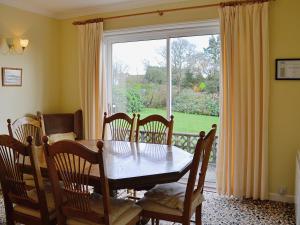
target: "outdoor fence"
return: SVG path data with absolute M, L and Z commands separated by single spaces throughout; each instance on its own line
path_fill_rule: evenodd
M 187 133 L 180 133 L 176 132 L 178 133 L 173 133 L 172 140 L 172 144 L 190 153 L 194 153 L 195 148 L 197 141 L 199 137 L 199 134 Z M 155 143 L 166 143 L 166 133 L 156 132 L 152 132 L 140 131 L 139 140 L 141 142 L 147 143 L 151 143 L 154 140 L 156 140 Z M 216 158 L 218 142 L 218 136 L 216 136 L 213 144 L 209 162 L 211 164 L 216 164 Z
M 199 136 L 198 134 L 184 133 L 173 133 L 173 145 L 174 145 L 183 149 L 190 153 L 193 153 Z M 216 136 L 212 147 L 212 151 L 210 156 L 210 160 L 209 162 L 213 164 L 216 164 L 217 145 L 218 143 L 218 136 Z

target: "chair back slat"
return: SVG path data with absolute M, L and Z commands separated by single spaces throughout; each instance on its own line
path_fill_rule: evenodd
M 109 196 L 108 183 L 105 175 L 103 162 L 102 151 L 103 143 L 99 141 L 98 145 L 99 151 L 95 152 L 76 142 L 70 141 L 59 141 L 49 146 L 47 143 L 47 137 L 44 137 L 43 139 L 48 171 L 53 185 L 56 205 L 60 208 L 62 213 L 61 217 L 65 223 L 66 218 L 71 217 L 81 217 L 96 223 L 102 223 L 107 216 L 101 215 L 97 212 L 93 211 L 90 201 L 93 197 L 89 181 L 92 169 L 98 167 L 100 174 L 102 184 L 101 189 L 103 192 L 103 200 L 105 199 L 105 195 Z M 108 201 L 103 203 L 104 207 L 104 211 L 109 211 Z M 62 181 L 63 185 L 59 185 L 59 177 Z
M 48 221 L 49 217 L 48 212 L 46 201 L 45 194 L 41 187 L 39 185 L 39 178 L 37 174 L 36 167 L 32 150 L 32 136 L 27 137 L 28 146 L 24 144 L 8 135 L 0 135 L 0 175 L 1 183 L 3 191 L 3 195 L 8 197 L 10 201 L 6 201 L 5 204 L 18 204 L 40 211 L 42 221 Z M 22 167 L 23 168 L 26 162 L 28 167 L 29 166 L 33 176 L 35 184 L 35 188 L 37 193 L 37 199 L 33 199 L 29 197 L 27 188 L 24 179 Z
M 11 193 L 22 198 L 28 198 L 26 187 L 25 183 L 23 179 L 23 173 L 20 168 L 20 164 L 24 166 L 25 157 L 29 156 L 28 150 L 26 146 L 6 135 L 0 135 L 0 161 L 1 179 L 2 181 L 9 191 Z
M 27 142 L 26 140 L 28 136 L 34 137 L 33 138 L 35 144 L 40 143 L 41 133 L 41 124 L 39 120 L 34 119 L 30 117 L 23 117 L 19 119 L 18 119 L 12 123 L 10 119 L 7 120 L 8 126 L 9 135 L 15 138 L 24 144 L 28 143 Z
M 173 119 L 174 117 L 172 115 L 170 120 L 168 120 L 163 117 L 159 115 L 151 115 L 143 119 L 140 119 L 140 115 L 138 114 L 137 124 L 136 135 L 136 142 L 141 142 L 159 144 L 165 144 L 170 145 L 172 144 L 173 126 Z
M 105 125 L 109 124 L 110 137 L 112 140 L 121 141 L 131 141 L 132 137 L 133 129 L 135 118 L 135 114 L 133 114 L 133 118 L 130 118 L 127 114 L 123 113 L 116 113 L 108 117 L 106 111 L 104 114 L 103 128 L 102 137 L 103 141 L 105 138 L 107 126 Z
M 200 132 L 200 136 L 197 142 L 190 170 L 186 191 L 184 205 L 184 213 L 187 217 L 191 216 L 191 209 L 192 205 L 191 204 L 194 198 L 198 195 L 198 196 L 203 193 L 203 189 L 205 180 L 206 173 L 208 166 L 209 159 L 212 148 L 213 142 L 215 138 L 217 126 L 214 124 L 208 134 L 205 137 L 205 132 Z M 198 177 L 198 182 L 196 181 Z M 200 171 L 199 169 L 200 166 Z
M 89 193 L 88 179 L 91 170 L 92 164 L 88 162 L 84 159 L 73 154 L 63 153 L 59 153 L 54 156 L 54 160 L 56 168 L 59 172 L 60 176 L 62 179 L 64 186 L 63 191 L 64 189 L 64 194 L 68 200 L 68 204 L 72 207 L 84 212 L 88 212 L 92 210 L 91 209 L 89 204 L 90 192 Z

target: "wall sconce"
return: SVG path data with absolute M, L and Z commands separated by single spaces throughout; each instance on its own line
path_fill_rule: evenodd
M 29 43 L 29 41 L 28 39 L 24 39 L 6 38 L 2 38 L 2 41 L 0 41 L 0 52 L 3 54 L 23 54 L 23 53 L 27 47 Z
M 24 51 L 27 47 L 29 43 L 29 40 L 27 39 L 20 39 L 20 45 L 22 48 L 23 53 Z
M 15 50 L 14 39 L 12 38 L 7 38 L 6 41 L 6 43 L 9 49 L 9 51 L 14 51 Z

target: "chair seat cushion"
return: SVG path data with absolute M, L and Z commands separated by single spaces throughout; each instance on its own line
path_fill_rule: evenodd
M 141 207 L 135 204 L 131 201 L 120 199 L 111 198 L 110 201 L 111 210 L 111 214 L 110 217 L 113 225 L 125 225 L 134 218 L 138 216 L 141 213 L 142 209 Z M 91 206 L 92 210 L 103 216 L 104 212 L 102 196 L 97 194 L 94 194 L 92 199 L 90 201 Z M 78 218 L 68 218 L 67 221 L 67 225 L 96 225 L 96 224 L 87 220 Z
M 75 141 L 76 135 L 74 132 L 69 132 L 67 133 L 60 133 L 52 134 L 48 136 L 48 140 L 49 144 L 52 144 L 59 141 L 64 140 L 68 140 Z
M 142 206 L 143 210 L 147 208 L 147 211 L 154 211 L 175 215 L 181 215 L 184 210 L 184 204 L 186 188 L 186 185 L 175 182 L 176 183 L 161 184 L 156 186 L 144 194 L 146 196 L 137 203 Z M 204 196 L 200 193 L 196 193 L 198 194 L 194 194 L 192 201 L 192 208 L 193 210 L 204 201 Z
M 141 206 L 143 209 L 143 211 L 147 211 L 152 212 L 165 214 L 177 216 L 182 216 L 183 212 L 177 209 L 171 208 L 155 202 L 151 200 L 146 197 L 143 198 L 136 203 Z
M 40 211 L 38 210 L 36 210 L 16 204 L 13 209 L 17 212 L 32 216 L 34 217 L 41 218 Z M 48 191 L 45 192 L 47 204 L 50 219 L 53 219 L 55 216 L 55 207 L 54 198 L 52 192 Z M 36 189 L 31 189 L 33 190 L 28 191 L 28 197 L 36 201 L 38 201 L 38 198 Z

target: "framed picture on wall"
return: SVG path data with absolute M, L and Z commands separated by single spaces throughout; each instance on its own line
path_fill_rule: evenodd
M 276 59 L 276 80 L 300 80 L 300 58 L 291 58 L 289 59 Z
M 2 67 L 2 86 L 22 86 L 22 69 L 20 68 L 16 68 Z

